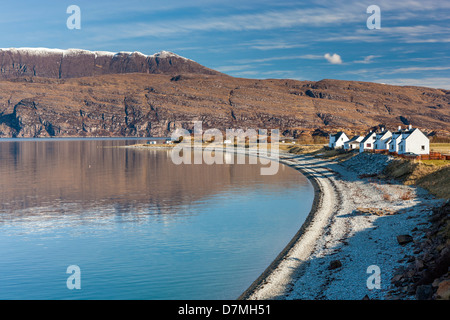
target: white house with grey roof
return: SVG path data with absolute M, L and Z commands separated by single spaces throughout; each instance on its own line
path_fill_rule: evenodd
M 376 132 L 373 132 L 371 131 L 361 140 L 359 148 L 360 153 L 361 153 L 367 150 L 373 150 L 376 139 Z
M 400 154 L 417 154 L 415 155 L 430 154 L 430 145 L 429 138 L 421 131 L 417 128 L 412 129 L 410 125 L 408 130 L 403 131 L 401 134 L 401 140 L 398 145 L 398 149 L 397 153 Z
M 389 143 L 391 139 L 392 135 L 392 133 L 388 130 L 384 130 L 384 128 L 382 128 L 382 131 L 377 133 L 376 132 L 374 147 L 375 150 L 388 150 L 389 148 Z
M 352 138 L 344 143 L 344 149 L 347 150 L 352 150 L 359 149 L 360 142 L 361 142 L 364 137 L 358 135 L 353 137 Z
M 383 128 L 382 128 L 381 132 L 370 131 L 365 137 L 355 136 L 350 140 L 344 132 L 340 132 L 329 136 L 329 148 L 343 148 L 346 150 L 351 150 L 359 148 L 360 153 L 370 150 L 386 150 L 400 154 L 412 154 L 421 155 L 430 153 L 430 144 L 429 139 L 426 134 L 425 134 L 417 128 L 414 128 L 414 130 L 411 125 L 406 129 L 398 128 L 398 131 L 392 132 Z
M 333 135 L 330 134 L 329 139 L 329 147 L 334 149 L 337 148 L 342 148 L 344 147 L 344 143 L 349 140 L 348 136 L 343 132 L 339 132 Z
M 388 147 L 389 152 L 396 153 L 398 152 L 398 147 L 402 139 L 402 130 L 401 126 L 399 126 L 397 131 L 393 132 L 392 135 L 391 139 L 388 144 L 389 148 Z

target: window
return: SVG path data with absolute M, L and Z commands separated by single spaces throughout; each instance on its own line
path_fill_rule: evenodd
M 365 145 L 369 148 L 372 146 L 370 145 L 372 144 L 368 143 Z
M 425 150 L 425 145 L 422 145 L 421 148 L 421 150 Z

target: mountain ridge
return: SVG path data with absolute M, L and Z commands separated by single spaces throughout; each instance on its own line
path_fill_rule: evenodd
M 229 128 L 279 129 L 284 136 L 321 136 L 326 137 L 328 133 L 343 129 L 350 134 L 359 133 L 382 126 L 393 129 L 410 124 L 427 132 L 446 136 L 450 135 L 450 90 L 408 86 L 400 86 L 358 81 L 325 79 L 318 81 L 303 81 L 284 79 L 255 79 L 235 78 L 207 68 L 193 61 L 165 51 L 148 56 L 135 52 L 86 52 L 82 50 L 38 49 L 17 50 L 22 52 L 0 50 L 0 137 L 137 136 L 169 136 L 177 128 L 192 130 L 194 121 L 203 121 L 203 129 L 214 128 L 224 131 Z M 92 60 L 96 55 L 108 68 L 102 72 L 91 72 L 103 68 L 93 67 Z M 72 57 L 55 71 L 55 53 L 57 58 Z M 13 54 L 13 64 L 7 54 Z M 38 58 L 29 60 L 33 55 Z
M 110 74 L 133 73 L 144 73 L 159 74 L 172 72 L 177 73 L 220 74 L 220 72 L 207 68 L 192 60 L 183 57 L 168 51 L 161 51 L 152 55 L 146 55 L 139 52 L 126 52 L 124 51 L 115 53 L 106 51 L 92 51 L 80 49 L 60 49 L 38 48 L 4 48 L 0 50 L 0 79 L 8 79 L 20 77 L 40 77 L 62 79 Z

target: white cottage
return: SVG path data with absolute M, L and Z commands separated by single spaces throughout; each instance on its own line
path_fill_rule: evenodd
M 359 147 L 359 149 L 360 153 L 361 153 L 367 150 L 372 150 L 374 149 L 374 145 L 376 138 L 376 133 L 371 131 L 361 140 Z
M 398 152 L 398 145 L 400 144 L 402 135 L 402 130 L 400 125 L 398 128 L 398 131 L 392 133 L 392 135 L 391 140 L 390 140 L 388 145 L 389 147 L 389 152 Z
M 430 150 L 430 145 L 429 138 L 421 131 L 417 128 L 412 129 L 410 125 L 409 130 L 403 131 L 401 135 L 401 140 L 398 146 L 398 154 L 417 154 L 415 155 L 429 154 Z
M 349 140 L 344 143 L 344 149 L 346 150 L 350 150 L 359 149 L 360 142 L 361 142 L 364 137 L 360 136 L 354 136 L 353 138 Z
M 330 134 L 329 139 L 329 147 L 334 149 L 335 148 L 342 148 L 344 147 L 344 143 L 348 141 L 349 139 L 347 135 L 343 132 L 339 132 L 333 135 Z
M 392 135 L 392 134 L 389 130 L 385 131 L 383 127 L 382 132 L 376 133 L 374 147 L 375 150 L 388 150 L 389 148 L 389 143 L 391 139 Z

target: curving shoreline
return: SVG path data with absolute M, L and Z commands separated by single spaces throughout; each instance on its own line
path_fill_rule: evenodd
M 242 300 L 252 299 L 258 291 L 258 296 L 262 291 L 262 287 L 267 290 L 264 286 L 270 279 L 277 283 L 278 289 L 281 293 L 282 288 L 286 285 L 285 280 L 289 279 L 284 270 L 278 275 L 279 270 L 283 270 L 287 267 L 283 265 L 293 254 L 292 250 L 301 250 L 305 260 L 310 255 L 316 239 L 327 223 L 332 212 L 329 206 L 324 206 L 324 201 L 329 203 L 331 199 L 337 197 L 331 191 L 329 183 L 317 169 L 306 167 L 293 161 L 289 154 L 280 153 L 280 157 L 279 162 L 295 169 L 304 175 L 311 183 L 314 189 L 314 197 L 311 209 L 306 219 L 298 231 L 285 247 L 265 270 L 237 299 Z M 256 150 L 239 148 L 234 148 L 234 154 L 244 153 L 247 156 L 252 156 L 261 157 Z M 132 145 L 125 148 L 152 149 L 171 149 L 174 145 L 166 146 L 160 146 Z M 288 270 L 293 267 L 298 268 L 298 265 L 294 266 L 289 262 Z M 279 279 L 273 280 L 275 274 Z M 304 246 L 308 246 L 308 250 L 305 250 Z M 266 159 L 271 157 L 264 156 Z M 270 289 L 271 293 L 274 290 Z
M 380 300 L 395 298 L 399 289 L 394 286 L 391 281 L 399 268 L 406 266 L 413 253 L 413 244 L 424 236 L 429 225 L 429 218 L 433 208 L 442 204 L 443 199 L 436 199 L 423 189 L 398 183 L 394 181 L 361 178 L 360 175 L 371 170 L 383 170 L 387 158 L 379 155 L 361 154 L 346 163 L 340 163 L 304 155 L 300 156 L 284 155 L 280 161 L 297 169 L 308 177 L 315 187 L 316 193 L 315 203 L 306 222 L 285 249 L 265 271 L 239 298 L 249 300 L 359 300 L 365 298 Z M 370 275 L 368 271 L 371 266 L 379 267 L 381 283 L 379 288 L 369 288 L 368 282 Z M 410 235 L 415 240 L 408 244 L 400 244 L 396 236 L 404 234 Z
M 309 215 L 301 227 L 292 239 L 262 274 L 252 283 L 248 289 L 239 296 L 238 300 L 265 299 L 276 299 L 283 295 L 285 290 L 295 273 L 301 272 L 302 265 L 311 254 L 316 241 L 328 223 L 332 213 L 330 203 L 334 203 L 339 200 L 335 190 L 319 170 L 312 168 L 308 168 L 294 160 L 286 157 L 280 158 L 280 162 L 293 168 L 302 173 L 312 183 L 314 190 L 314 200 Z
M 365 298 L 381 300 L 395 298 L 398 294 L 398 289 L 391 282 L 398 269 L 406 266 L 413 254 L 413 244 L 424 237 L 433 208 L 442 204 L 443 199 L 436 199 L 423 189 L 398 183 L 399 182 L 360 177 L 362 175 L 380 172 L 387 165 L 389 157 L 364 153 L 341 163 L 307 155 L 296 155 L 280 152 L 279 162 L 297 170 L 306 176 L 313 185 L 315 196 L 309 215 L 297 233 L 266 269 L 237 299 L 244 300 L 359 300 Z M 369 288 L 368 284 L 369 278 L 368 269 L 374 265 L 380 270 L 381 286 L 377 288 Z M 405 245 L 398 244 L 397 235 L 411 235 L 414 241 Z M 261 156 L 253 149 L 235 149 L 235 153 L 244 152 L 249 156 Z

